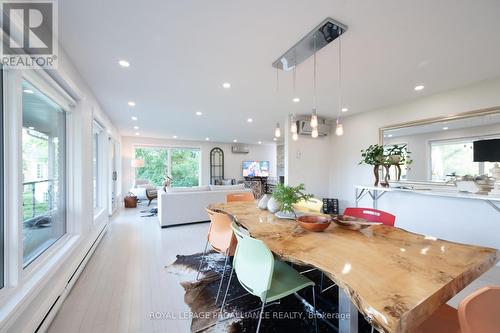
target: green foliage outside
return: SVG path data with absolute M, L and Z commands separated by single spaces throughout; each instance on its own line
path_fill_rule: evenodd
M 172 183 L 172 187 L 184 187 L 199 186 L 199 161 L 200 155 L 199 151 L 191 150 L 172 150 L 171 164 L 172 172 L 171 171 Z
M 38 216 L 45 214 L 48 210 L 48 202 L 40 202 L 35 199 L 30 191 L 32 186 L 25 186 L 25 191 L 23 194 L 23 222 L 34 217 L 33 215 Z M 33 201 L 35 201 L 35 207 L 33 210 Z
M 165 180 L 165 177 L 167 173 L 167 149 L 151 148 L 135 148 L 135 159 L 144 159 L 144 167 L 136 168 L 136 179 L 145 179 L 154 185 L 161 186 Z
M 184 149 L 148 148 L 136 148 L 135 155 L 135 159 L 144 159 L 144 167 L 137 168 L 136 179 L 145 179 L 157 186 L 162 186 L 167 175 L 172 176 L 172 181 L 171 185 L 174 187 L 190 187 L 199 185 L 199 173 L 200 153 L 198 150 Z M 169 171 L 168 162 L 168 154 L 170 154 L 171 166 Z

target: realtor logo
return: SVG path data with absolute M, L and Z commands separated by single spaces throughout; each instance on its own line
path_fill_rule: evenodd
M 2 65 L 11 68 L 47 68 L 52 69 L 57 67 L 57 51 L 58 47 L 57 36 L 57 19 L 56 2 L 51 0 L 39 1 L 13 0 L 9 1 L 5 0 L 2 3 L 2 38 L 1 61 Z

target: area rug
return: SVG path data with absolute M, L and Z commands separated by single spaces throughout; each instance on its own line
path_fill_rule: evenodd
M 229 332 L 233 333 L 246 332 L 255 332 L 257 325 L 261 302 L 257 297 L 248 294 L 239 284 L 234 274 L 227 297 L 229 301 L 221 313 L 220 306 L 228 280 L 231 267 L 228 265 L 219 302 L 215 304 L 216 296 L 224 263 L 224 256 L 211 251 L 207 255 L 201 270 L 200 278 L 196 282 L 196 274 L 201 258 L 201 253 L 190 255 L 177 255 L 175 262 L 165 267 L 169 273 L 181 276 L 181 284 L 185 291 L 184 301 L 191 309 L 190 317 L 192 318 L 191 332 Z M 316 270 L 305 274 L 318 285 L 316 292 L 316 312 L 310 305 L 312 301 L 312 293 L 311 288 L 307 288 L 283 299 L 277 304 L 272 304 L 264 308 L 261 332 L 315 332 L 313 316 L 317 317 L 318 332 L 337 332 L 338 319 L 342 314 L 338 314 L 338 288 L 334 287 L 322 293 L 318 293 L 322 274 Z M 358 324 L 360 332 L 370 332 L 371 327 L 360 315 Z M 293 266 L 297 271 L 305 271 L 308 267 Z M 329 286 L 332 282 L 325 277 L 324 287 Z

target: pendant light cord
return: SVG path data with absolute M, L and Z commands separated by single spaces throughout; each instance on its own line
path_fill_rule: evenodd
M 317 105 L 317 100 L 316 81 L 316 33 L 314 36 L 314 52 L 313 57 L 314 61 L 313 78 L 313 106 L 316 113 Z
M 338 59 L 338 104 L 339 102 L 338 108 L 338 112 L 337 123 L 339 123 L 340 115 L 341 117 L 342 99 L 342 75 L 341 56 L 341 38 L 340 34 L 338 38 L 339 42 L 338 51 L 339 52 Z

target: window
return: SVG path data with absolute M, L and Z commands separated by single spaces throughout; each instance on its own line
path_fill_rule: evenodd
M 101 141 L 101 136 L 103 129 L 95 120 L 93 123 L 93 141 L 92 145 L 93 149 L 92 161 L 93 177 L 93 204 L 94 212 L 102 208 L 101 191 L 100 171 L 100 167 Z
M 476 175 L 486 174 L 493 167 L 493 163 L 487 162 L 473 162 L 473 141 L 477 140 L 477 137 L 464 140 L 452 140 L 431 142 L 431 175 L 433 181 L 445 181 L 455 176 Z
M 152 185 L 161 186 L 164 182 L 167 175 L 172 177 L 172 187 L 187 187 L 198 186 L 200 183 L 200 150 L 191 148 L 169 148 L 147 147 L 137 147 L 135 150 L 135 158 L 144 160 L 144 166 L 136 169 L 136 179 L 143 179 L 148 180 Z
M 28 81 L 22 80 L 22 116 L 23 120 L 22 137 L 22 144 L 23 194 L 22 198 L 23 212 L 23 262 L 24 268 L 66 233 L 66 117 L 62 108 Z

